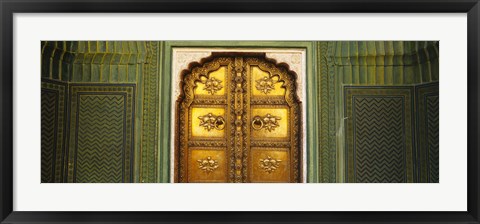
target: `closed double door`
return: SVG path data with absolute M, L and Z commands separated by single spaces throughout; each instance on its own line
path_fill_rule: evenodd
M 180 86 L 181 92 L 177 102 L 175 128 L 176 126 L 175 159 L 175 182 L 229 182 L 233 183 L 250 182 L 301 182 L 301 106 L 296 93 L 296 75 L 284 64 L 278 65 L 261 54 L 219 53 L 204 59 L 199 63 L 191 63 L 189 69 L 182 72 Z

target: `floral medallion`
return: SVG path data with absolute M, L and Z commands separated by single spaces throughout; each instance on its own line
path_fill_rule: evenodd
M 208 113 L 208 114 L 201 116 L 198 117 L 199 120 L 200 118 L 200 122 L 199 126 L 204 127 L 207 131 L 211 131 L 213 129 L 219 130 L 223 130 L 225 127 L 225 121 L 223 117 L 221 116 L 216 116 L 211 113 Z
M 267 115 L 263 117 L 259 116 L 255 116 L 252 121 L 252 125 L 253 129 L 258 130 L 264 128 L 270 132 L 275 130 L 275 128 L 279 127 L 278 120 L 282 119 L 281 118 L 277 116 L 274 116 L 270 114 L 265 114 Z
M 256 81 L 256 89 L 266 94 L 270 93 L 271 91 L 275 89 L 274 85 L 279 81 L 273 80 L 273 78 L 272 77 L 268 77 L 266 76 L 257 80 Z
M 222 81 L 214 77 L 210 77 L 210 78 L 204 80 L 201 82 L 205 85 L 204 90 L 206 90 L 209 94 L 214 95 L 215 93 L 223 88 Z
M 274 159 L 269 156 L 268 155 L 266 159 L 260 159 L 260 166 L 265 172 L 270 173 L 274 172 L 279 166 L 281 161 L 281 160 Z
M 208 173 L 213 171 L 217 169 L 219 165 L 217 160 L 213 160 L 209 155 L 208 157 L 202 160 L 197 160 L 197 161 L 199 164 L 199 169 L 200 169 Z

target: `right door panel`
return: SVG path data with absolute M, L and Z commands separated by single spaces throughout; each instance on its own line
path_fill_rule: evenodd
M 247 92 L 249 112 L 248 114 L 250 138 L 249 145 L 249 178 L 249 182 L 301 182 L 300 172 L 301 126 L 300 103 L 296 96 L 296 86 L 294 74 L 289 74 L 287 69 L 263 58 L 250 57 L 245 59 L 248 84 Z

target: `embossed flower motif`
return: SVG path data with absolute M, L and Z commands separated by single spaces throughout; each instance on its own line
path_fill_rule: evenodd
M 206 114 L 208 115 L 199 116 L 198 119 L 200 119 L 200 122 L 199 126 L 203 127 L 208 131 L 209 131 L 213 129 L 222 130 L 225 126 L 225 122 L 222 116 L 216 116 L 211 113 Z
M 260 166 L 265 172 L 270 173 L 274 172 L 279 166 L 281 161 L 281 160 L 274 159 L 269 156 L 268 155 L 266 159 L 260 159 Z
M 210 94 L 212 95 L 223 88 L 222 81 L 217 79 L 213 77 L 211 77 L 201 82 L 205 85 L 204 90 L 205 90 Z
M 219 167 L 218 162 L 217 160 L 213 160 L 209 155 L 206 159 L 197 160 L 197 161 L 199 164 L 199 169 L 200 169 L 208 173 L 213 171 Z
M 257 80 L 256 81 L 256 87 L 257 89 L 265 94 L 271 93 L 270 92 L 275 89 L 274 84 L 278 83 L 276 82 L 278 81 L 274 80 L 270 77 L 264 76 L 266 77 L 261 78 Z
M 276 128 L 277 127 L 279 127 L 278 120 L 282 119 L 281 118 L 276 116 L 274 116 L 270 114 L 266 114 L 266 115 L 267 116 L 263 117 L 263 121 L 265 129 L 269 131 L 270 132 Z

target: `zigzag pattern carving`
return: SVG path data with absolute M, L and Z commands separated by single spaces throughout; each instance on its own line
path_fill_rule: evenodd
M 56 112 L 57 108 L 57 94 L 53 92 L 42 91 L 41 96 L 41 183 L 50 183 L 55 182 L 54 177 L 55 152 L 56 148 L 55 146 L 56 144 L 55 138 L 57 122 Z
M 76 170 L 76 182 L 97 183 L 116 183 L 123 182 L 123 163 L 124 161 L 123 154 L 125 150 L 124 139 L 124 121 L 125 117 L 124 104 L 124 96 L 120 95 L 81 95 L 79 107 L 77 159 Z
M 427 128 L 428 136 L 427 134 L 428 142 L 428 155 L 429 177 L 429 182 L 438 183 L 439 181 L 439 96 L 431 96 L 427 98 Z
M 319 57 L 320 63 L 321 63 L 320 70 L 320 124 L 320 143 L 319 147 L 320 153 L 320 169 L 314 167 L 319 170 L 319 182 L 335 182 L 333 177 L 334 177 L 332 170 L 330 169 L 335 162 L 332 159 L 330 151 L 329 136 L 329 124 L 330 120 L 334 120 L 334 118 L 329 117 L 329 87 L 328 78 L 327 61 L 326 57 Z M 317 52 L 327 52 L 328 48 L 328 44 L 325 42 L 321 42 L 318 47 Z
M 367 183 L 377 183 L 394 182 L 392 183 L 406 182 L 405 173 L 405 159 L 404 154 L 405 146 L 403 138 L 404 127 L 403 120 L 403 102 L 402 98 L 372 97 L 355 98 L 354 104 L 355 110 L 355 130 L 354 134 L 355 138 L 355 148 L 356 182 Z

